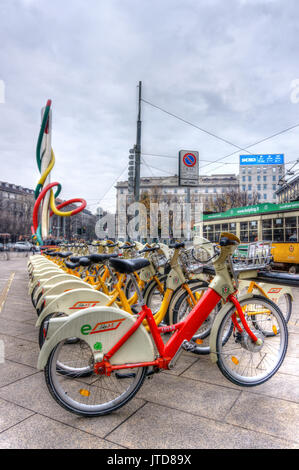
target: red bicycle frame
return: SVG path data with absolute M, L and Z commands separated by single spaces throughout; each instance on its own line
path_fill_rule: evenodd
M 167 369 L 169 364 L 182 345 L 185 340 L 190 341 L 196 332 L 221 299 L 221 296 L 211 288 L 208 288 L 206 292 L 184 320 L 174 325 L 159 327 L 156 325 L 154 317 L 151 310 L 144 304 L 136 322 L 112 348 L 104 357 L 103 361 L 95 364 L 94 369 L 97 374 L 101 374 L 110 375 L 112 371 L 116 370 L 140 367 L 152 366 Z M 111 365 L 109 360 L 138 328 L 144 320 L 147 320 L 151 333 L 159 353 L 159 357 L 155 361 L 118 365 Z M 245 330 L 255 343 L 258 339 L 250 329 L 247 323 L 242 309 L 236 297 L 229 295 L 227 299 L 232 302 L 236 309 L 232 316 L 232 320 L 235 326 L 239 331 L 243 330 L 236 320 L 237 313 Z M 165 345 L 160 334 L 174 330 L 175 332 Z
M 174 325 L 166 327 L 158 327 L 155 322 L 152 312 L 145 304 L 142 308 L 135 323 L 115 345 L 111 349 L 104 357 L 103 361 L 95 364 L 94 369 L 97 374 L 101 374 L 110 375 L 112 371 L 117 370 L 131 368 L 151 366 L 167 369 L 170 362 L 181 346 L 184 340 L 190 341 L 198 329 L 216 306 L 221 299 L 220 295 L 209 287 L 202 297 L 188 315 L 186 319 Z M 159 353 L 159 357 L 155 361 L 118 365 L 112 365 L 108 362 L 112 357 L 138 328 L 144 320 L 147 320 L 151 333 Z M 169 331 L 176 331 L 165 345 L 160 334 Z

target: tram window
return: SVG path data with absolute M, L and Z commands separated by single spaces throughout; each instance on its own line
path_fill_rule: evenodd
M 286 228 L 292 228 L 297 226 L 297 218 L 295 217 L 287 217 L 289 218 L 285 218 L 285 224 Z
M 289 218 L 285 218 L 285 241 L 296 242 L 298 241 L 298 225 L 299 219 L 297 223 L 297 217 L 287 217 Z
M 215 227 L 215 240 L 218 241 L 219 241 L 220 237 L 221 225 L 219 224 L 217 224 L 213 227 Z
M 229 226 L 229 231 L 234 234 L 236 234 L 236 223 L 230 223 Z
M 283 229 L 274 229 L 273 232 L 273 241 L 278 241 L 283 242 L 284 240 L 284 238 Z
M 266 241 L 271 241 L 273 240 L 272 229 L 272 219 L 264 219 L 266 220 L 262 220 L 262 239 Z
M 206 225 L 208 226 L 204 227 L 204 237 L 213 242 L 214 240 L 214 226 L 212 225 Z
M 283 226 L 283 219 L 281 218 L 276 218 L 278 219 L 273 219 L 274 223 L 274 228 L 282 228 Z
M 248 230 L 248 222 L 241 222 L 240 225 L 240 239 L 242 242 L 246 242 L 249 241 Z
M 272 241 L 272 230 L 266 229 L 267 230 L 263 230 L 262 239 L 265 241 L 270 241 L 268 240 Z
M 257 241 L 258 239 L 257 225 L 257 221 L 255 220 L 249 222 L 249 241 Z
M 272 228 L 272 219 L 266 219 L 262 221 L 262 225 L 263 229 L 266 228 Z

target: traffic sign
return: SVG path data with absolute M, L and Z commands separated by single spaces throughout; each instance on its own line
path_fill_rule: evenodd
M 195 151 L 181 150 L 179 153 L 179 186 L 196 186 L 198 183 L 199 159 L 199 152 Z

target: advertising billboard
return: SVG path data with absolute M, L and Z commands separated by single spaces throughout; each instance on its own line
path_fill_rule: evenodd
M 260 154 L 252 155 L 246 154 L 248 155 L 240 155 L 240 165 L 269 165 L 284 164 L 284 154 Z

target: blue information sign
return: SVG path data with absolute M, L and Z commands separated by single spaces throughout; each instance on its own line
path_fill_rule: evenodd
M 249 155 L 240 155 L 240 165 L 269 165 L 280 164 L 284 164 L 284 154 L 263 154 L 251 155 L 247 154 Z

